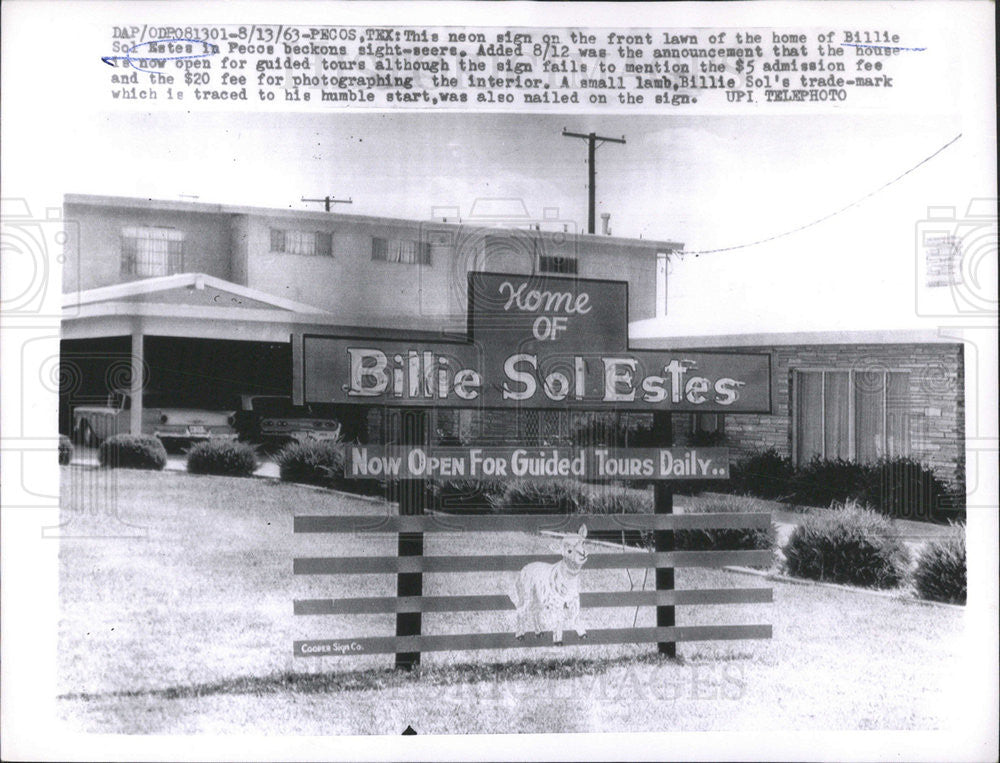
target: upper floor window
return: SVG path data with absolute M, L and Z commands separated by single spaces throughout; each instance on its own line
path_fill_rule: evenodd
M 431 254 L 430 243 L 414 240 L 402 240 L 373 237 L 371 260 L 405 264 L 412 264 L 431 265 Z
M 578 261 L 575 257 L 544 255 L 539 255 L 538 260 L 538 269 L 539 273 L 561 274 L 578 274 Z
M 123 274 L 147 277 L 164 276 L 184 272 L 184 232 L 173 228 L 128 226 L 122 229 L 122 253 L 121 270 Z
M 270 231 L 271 239 L 270 250 L 274 252 L 313 256 L 332 256 L 332 233 L 277 229 L 273 228 Z

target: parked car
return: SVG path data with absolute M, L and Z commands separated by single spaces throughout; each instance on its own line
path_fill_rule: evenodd
M 293 442 L 304 443 L 311 441 L 337 441 L 341 432 L 340 421 L 315 411 L 311 406 L 294 406 L 290 397 L 285 396 L 245 394 L 240 396 L 240 405 L 233 421 L 241 439 L 259 444 L 272 451 Z
M 234 424 L 235 410 L 217 410 L 165 404 L 162 394 L 148 392 L 143 395 L 143 405 L 141 429 L 142 433 L 157 436 L 168 449 L 198 441 L 218 439 L 236 439 L 237 433 Z M 74 440 L 88 446 L 96 446 L 111 436 L 129 432 L 130 424 L 131 398 L 129 392 L 118 391 L 109 395 L 105 405 L 80 405 L 73 410 L 73 428 Z

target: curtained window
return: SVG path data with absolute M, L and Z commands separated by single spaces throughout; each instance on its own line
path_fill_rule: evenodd
M 395 239 L 389 239 L 373 236 L 371 260 L 393 263 L 431 265 L 431 259 L 430 242 L 424 242 L 415 240 Z
M 121 272 L 125 274 L 146 277 L 164 276 L 184 272 L 184 232 L 169 227 L 140 227 L 130 226 L 122 229 L 122 249 Z
M 793 387 L 795 426 L 795 459 L 801 464 L 816 456 L 826 459 L 842 458 L 866 462 L 885 456 L 903 456 L 909 454 L 909 376 L 907 372 L 888 371 L 816 370 L 794 372 Z
M 270 233 L 271 241 L 269 250 L 273 252 L 313 256 L 332 256 L 332 233 L 276 229 L 271 228 Z

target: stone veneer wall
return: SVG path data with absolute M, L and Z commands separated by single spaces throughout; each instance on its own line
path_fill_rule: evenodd
M 773 411 L 771 415 L 730 415 L 725 418 L 726 439 L 731 448 L 743 453 L 772 447 L 785 456 L 792 456 L 791 381 L 796 370 L 829 369 L 864 371 L 909 371 L 909 403 L 910 455 L 932 468 L 939 477 L 964 488 L 964 374 L 963 349 L 960 344 L 844 344 L 831 345 L 780 346 L 768 349 L 772 357 Z

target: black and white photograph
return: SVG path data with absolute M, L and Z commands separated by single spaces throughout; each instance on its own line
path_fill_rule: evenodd
M 9 760 L 670 759 L 992 760 L 997 756 L 997 214 L 993 6 L 986 3 L 561 3 L 78 3 L 8 3 L 4 6 L 2 283 L 3 748 Z

